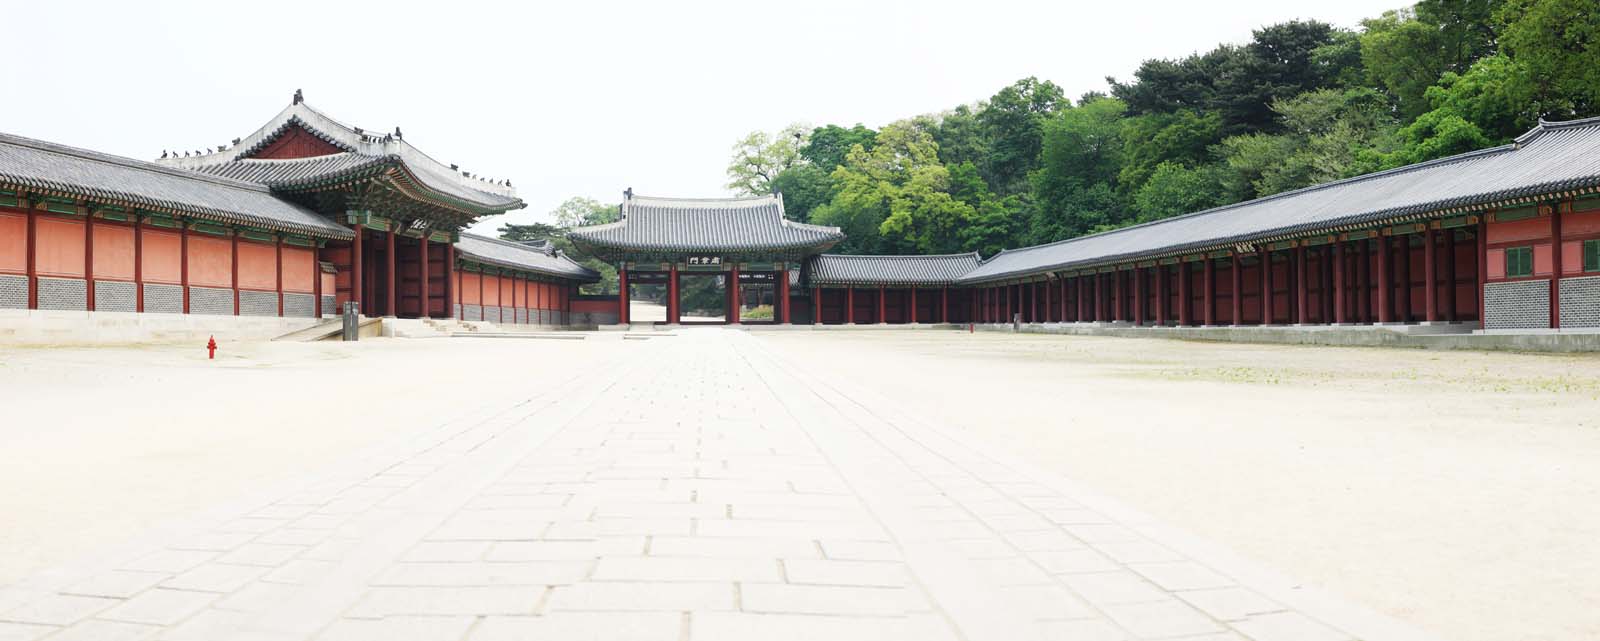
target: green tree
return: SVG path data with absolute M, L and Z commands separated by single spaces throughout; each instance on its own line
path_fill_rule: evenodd
M 1224 134 L 1260 131 L 1275 131 L 1278 123 L 1270 106 L 1275 102 L 1309 90 L 1330 86 L 1341 74 L 1341 70 L 1321 66 L 1329 60 L 1317 58 L 1317 53 L 1335 42 L 1335 29 L 1329 24 L 1316 21 L 1290 21 L 1255 30 L 1252 42 L 1244 48 L 1244 56 L 1223 69 L 1215 81 L 1216 93 L 1212 107 L 1220 113 Z
M 837 167 L 843 164 L 850 149 L 858 144 L 870 152 L 873 147 L 877 132 L 858 123 L 849 129 L 834 125 L 828 125 L 812 130 L 806 142 L 799 150 L 800 156 L 807 162 L 825 173 L 830 173 Z
M 584 197 L 572 197 L 565 201 L 550 213 L 556 222 L 556 226 L 564 229 L 615 222 L 620 216 L 619 206 L 613 205 L 605 205 L 593 199 Z
M 953 167 L 962 163 L 970 163 L 975 166 L 985 162 L 988 155 L 988 144 L 982 124 L 978 120 L 976 111 L 970 105 L 961 105 L 938 116 L 938 124 L 933 133 L 935 141 L 939 147 L 939 155 L 942 163 L 949 167 Z
M 499 238 L 513 242 L 524 243 L 553 240 L 564 236 L 567 229 L 557 226 L 538 222 L 526 224 L 503 223 L 497 230 Z
M 1066 103 L 1062 90 L 1053 83 L 1028 77 L 1000 90 L 977 112 L 976 117 L 988 142 L 986 163 L 983 167 L 987 181 L 997 193 L 1009 195 L 1027 189 L 1027 174 L 1036 167 L 1042 145 L 1043 125 L 1050 115 Z
M 853 253 L 944 252 L 960 249 L 959 233 L 974 215 L 972 206 L 953 197 L 950 191 L 950 172 L 938 160 L 937 147 L 927 122 L 904 120 L 887 125 L 877 134 L 875 147 L 870 151 L 860 144 L 852 148 L 844 164 L 833 171 L 832 177 L 837 189 L 833 201 L 813 211 L 813 222 L 841 227 L 849 235 L 842 250 Z
M 772 189 L 783 194 L 785 218 L 803 222 L 809 220 L 813 210 L 831 200 L 833 195 L 833 182 L 830 173 L 811 163 L 806 163 L 781 171 L 772 182 Z
M 1162 162 L 1174 162 L 1188 166 L 1197 166 L 1210 160 L 1210 148 L 1222 140 L 1221 115 L 1184 110 L 1169 114 L 1150 114 L 1124 119 L 1120 134 L 1124 144 L 1122 166 L 1119 170 L 1118 185 L 1124 193 L 1136 192 Z
M 794 166 L 802 161 L 800 151 L 806 144 L 805 138 L 810 130 L 796 123 L 773 135 L 758 131 L 749 133 L 733 146 L 733 155 L 726 170 L 729 181 L 726 186 L 737 193 L 748 196 L 765 195 L 773 192 L 772 182 L 781 172 Z
M 1031 177 L 1033 199 L 1037 206 L 1032 213 L 1027 240 L 1034 242 L 1049 242 L 1081 234 L 1092 228 L 1121 223 L 1126 217 L 1126 209 L 1117 194 L 1116 184 L 1122 167 L 1125 148 L 1123 137 L 1125 104 L 1116 98 L 1100 98 L 1063 110 L 1046 123 L 1040 167 Z
M 1509 0 L 1495 17 L 1503 26 L 1500 41 L 1504 52 L 1520 67 L 1531 86 L 1532 99 L 1540 115 L 1560 120 L 1600 114 L 1600 9 L 1593 0 Z
M 1190 168 L 1176 163 L 1166 162 L 1159 165 L 1135 196 L 1134 206 L 1138 213 L 1137 222 L 1147 222 L 1208 209 L 1230 201 L 1223 186 L 1223 172 L 1217 165 L 1207 165 L 1196 168 Z

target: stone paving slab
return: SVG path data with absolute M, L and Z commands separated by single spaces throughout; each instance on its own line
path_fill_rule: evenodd
M 627 360 L 592 364 L 566 384 L 521 398 L 478 400 L 462 389 L 462 417 L 438 426 L 422 426 L 319 477 L 276 486 L 69 570 L 53 571 L 0 594 L 0 640 L 119 639 L 139 640 L 242 639 L 249 641 L 643 639 L 686 641 L 738 639 L 1077 640 L 1185 639 L 1277 641 L 1400 641 L 1427 638 L 1388 619 L 1310 591 L 1095 493 L 967 441 L 924 416 L 858 390 L 839 389 L 821 372 L 802 371 L 743 332 L 707 332 L 665 341 L 631 343 Z

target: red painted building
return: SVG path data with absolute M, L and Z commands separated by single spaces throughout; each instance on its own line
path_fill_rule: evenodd
M 1600 327 L 1600 119 L 1541 124 L 1514 143 L 1084 237 L 1004 251 L 981 261 L 977 256 L 840 256 L 821 253 L 843 238 L 838 230 L 783 221 L 781 196 L 725 201 L 626 198 L 620 222 L 573 231 L 573 241 L 617 264 L 626 279 L 661 274 L 673 282 L 691 269 L 719 271 L 735 279 L 750 271 L 780 273 L 792 287 L 777 322 L 791 322 L 790 309 L 809 309 L 810 322 L 855 324 L 951 322 L 1098 323 L 1150 326 L 1452 324 L 1464 331 L 1592 330 Z M 728 322 L 739 323 L 736 292 L 729 303 Z M 627 323 L 626 285 L 615 316 Z
M 479 218 L 523 207 L 509 183 L 485 180 L 438 163 L 405 142 L 399 130 L 381 134 L 345 125 L 306 105 L 297 94 L 293 103 L 256 131 L 223 147 L 195 153 L 167 154 L 152 164 L 0 133 L 0 308 L 258 316 L 316 317 L 335 313 L 346 301 L 357 302 L 365 315 L 484 319 L 507 323 L 564 324 L 573 289 L 598 275 L 546 247 L 532 247 L 464 234 L 461 230 Z

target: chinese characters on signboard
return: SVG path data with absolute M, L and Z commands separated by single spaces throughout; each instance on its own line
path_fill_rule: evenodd
M 721 265 L 721 257 L 714 256 L 704 257 L 688 257 L 687 264 L 692 265 Z

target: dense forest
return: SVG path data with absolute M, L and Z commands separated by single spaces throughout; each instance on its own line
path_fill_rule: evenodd
M 1544 119 L 1563 120 L 1600 114 L 1600 0 L 1423 0 L 1410 9 L 1389 12 L 1349 29 L 1314 21 L 1296 21 L 1262 27 L 1245 44 L 1225 44 L 1178 59 L 1146 59 L 1128 79 L 1108 77 L 1109 93 L 1092 92 L 1073 98 L 1049 80 L 1023 78 L 982 101 L 894 122 L 875 130 L 859 124 L 793 125 L 775 133 L 753 132 L 736 143 L 728 169 L 729 189 L 744 196 L 782 191 L 789 218 L 843 228 L 849 239 L 834 251 L 875 254 L 980 252 L 987 257 L 1003 248 L 1043 243 L 1223 205 L 1333 180 L 1505 143 Z M 617 208 L 578 197 L 556 211 L 557 225 L 507 225 L 501 233 L 510 239 L 559 237 L 566 226 L 611 220 Z

